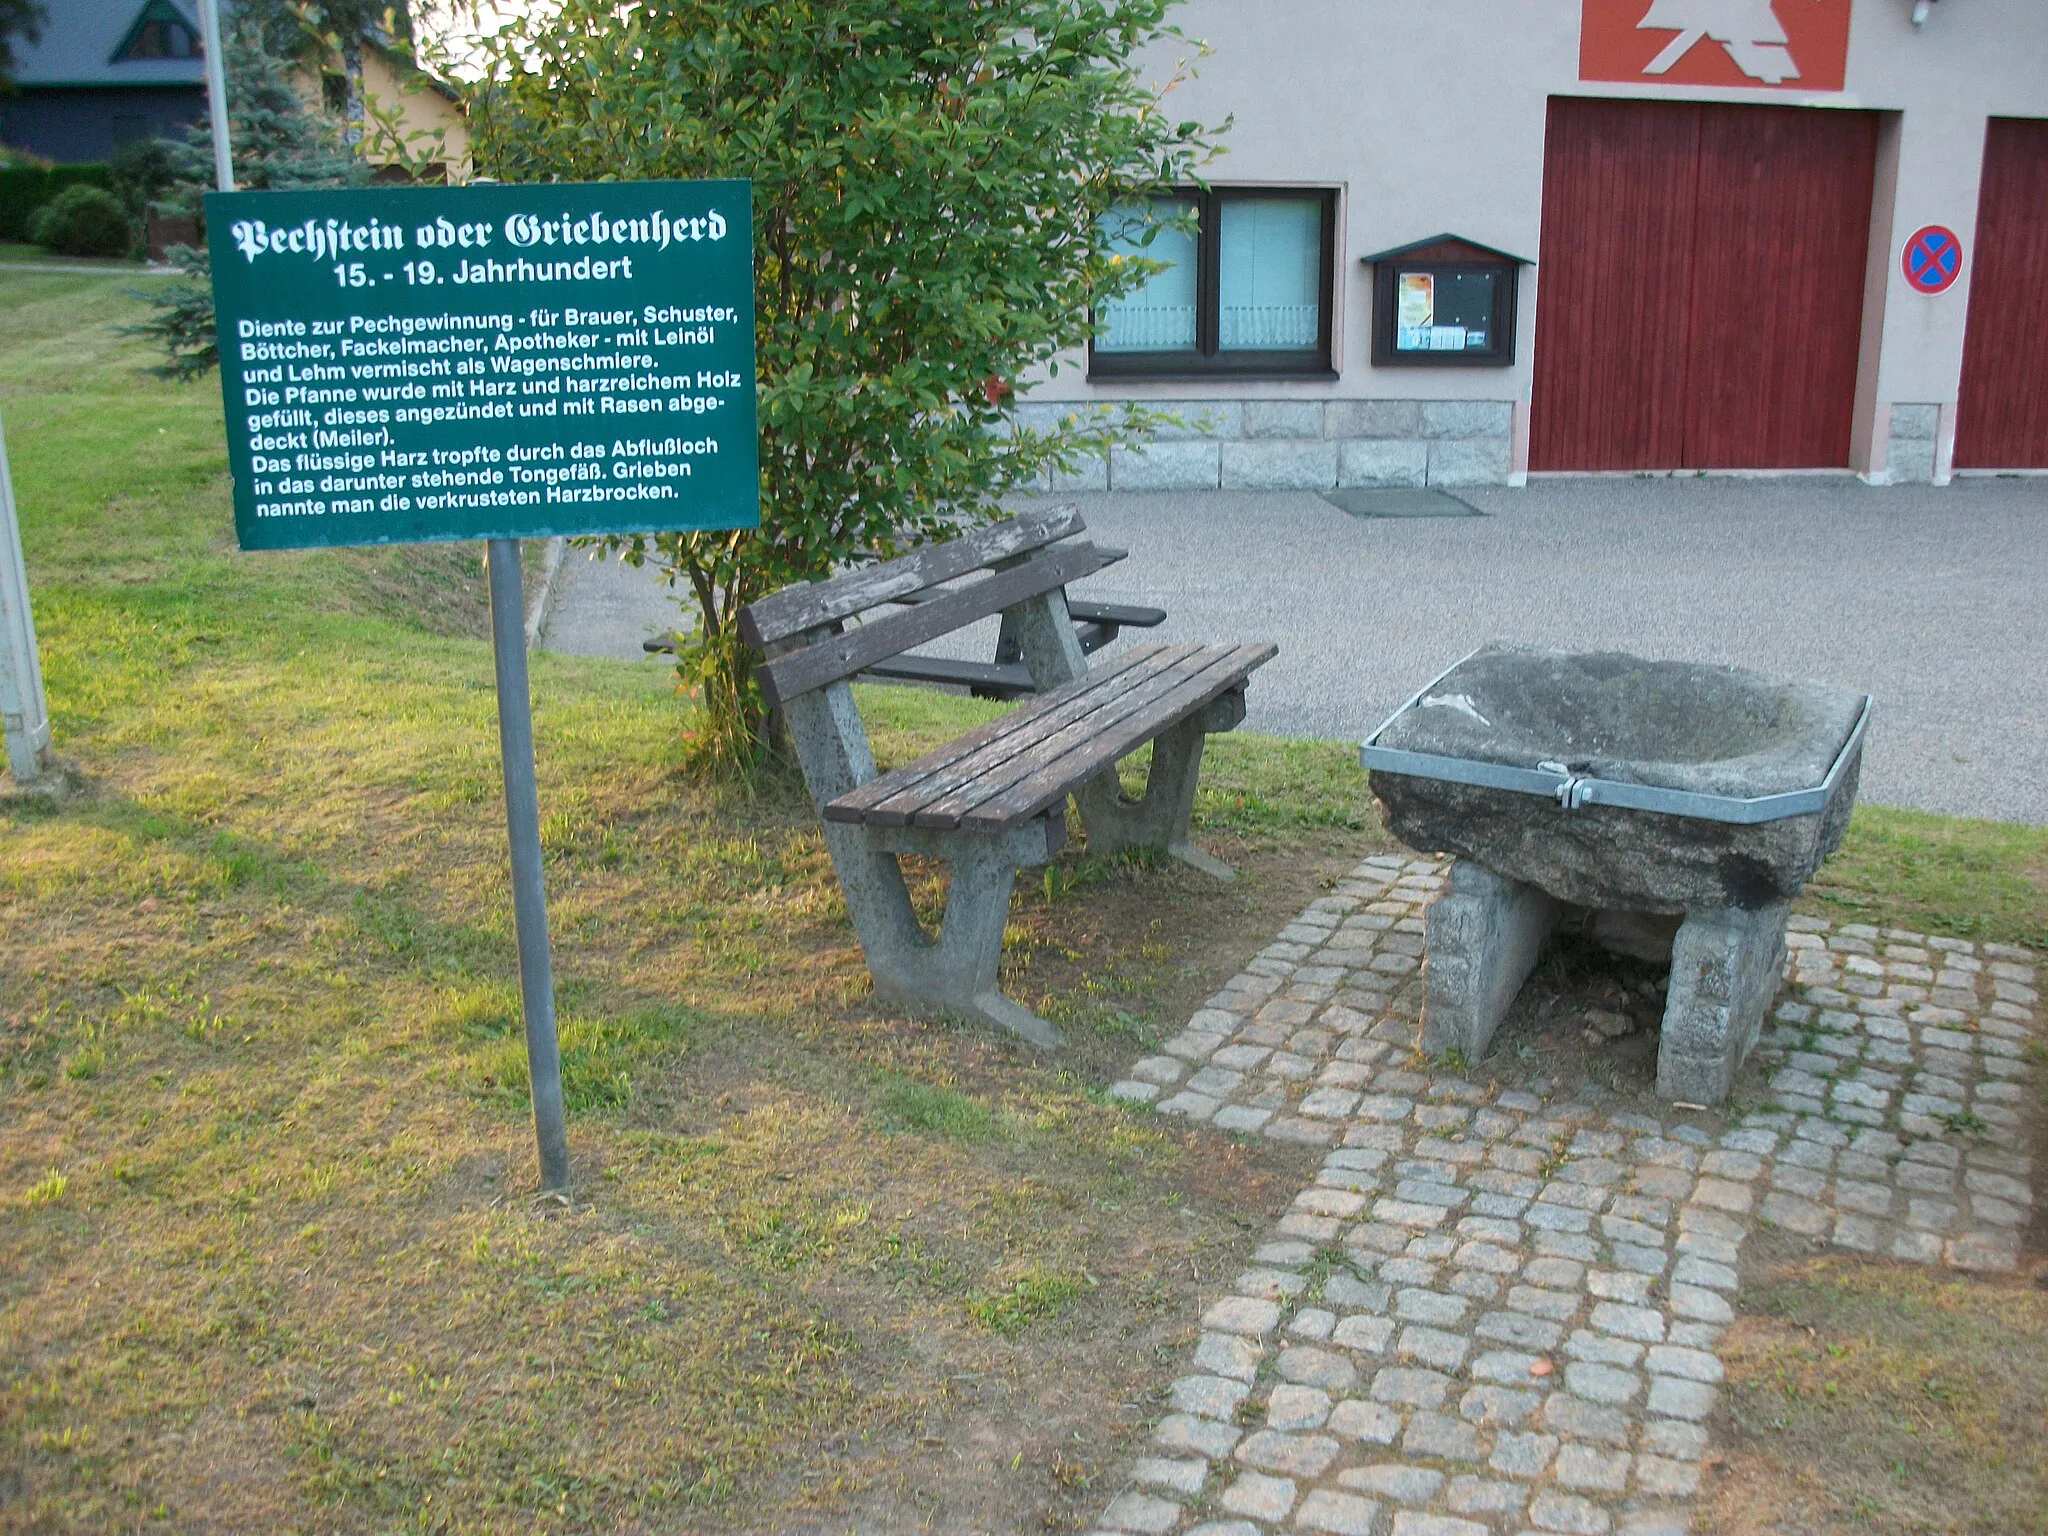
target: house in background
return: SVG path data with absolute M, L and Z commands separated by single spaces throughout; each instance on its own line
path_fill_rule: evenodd
M 362 86 L 371 114 L 388 121 L 389 127 L 405 140 L 402 157 L 381 135 L 373 135 L 362 151 L 364 159 L 380 167 L 379 180 L 465 181 L 471 172 L 467 117 L 460 93 L 449 83 L 367 37 L 362 52 Z M 323 84 L 331 85 L 334 75 L 323 76 Z
M 1095 340 L 1026 392 L 1018 417 L 1031 426 L 1132 400 L 1179 416 L 1144 448 L 1120 449 L 1050 488 L 1156 490 L 1519 483 L 1530 473 L 1855 472 L 1874 482 L 1945 482 L 1954 474 L 2048 470 L 2048 3 L 2035 0 L 1492 0 L 1184 0 L 1174 19 L 1212 50 L 1169 99 L 1172 118 L 1233 123 L 1201 184 L 1112 216 L 1108 238 L 1167 266 L 1098 315 Z M 1190 49 L 1176 39 L 1143 61 L 1146 80 L 1171 81 Z
M 16 40 L 16 92 L 0 97 L 0 143 L 58 162 L 104 161 L 126 141 L 152 136 L 176 138 L 205 115 L 204 65 L 197 11 L 178 0 L 60 0 L 48 6 L 38 41 Z
M 206 115 L 205 67 L 197 9 L 188 0 L 53 0 L 37 42 L 16 41 L 18 91 L 0 98 L 0 144 L 59 162 L 105 161 L 124 142 L 153 135 L 175 140 Z M 410 158 L 431 163 L 412 168 L 429 179 L 462 179 L 468 163 L 467 128 L 458 92 L 366 34 L 362 55 L 364 97 L 378 115 L 395 108 L 398 131 L 411 137 Z M 333 105 L 339 75 L 333 69 L 300 81 L 308 105 Z M 387 166 L 395 157 L 383 146 L 365 152 L 370 163 Z

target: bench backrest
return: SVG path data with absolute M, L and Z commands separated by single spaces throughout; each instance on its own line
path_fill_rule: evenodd
M 918 548 L 901 557 L 818 582 L 793 585 L 747 606 L 738 617 L 744 643 L 769 657 L 754 672 L 769 705 L 776 705 L 854 675 L 872 664 L 1091 574 L 1110 563 L 1112 557 L 1089 543 L 1055 544 L 1085 530 L 1077 509 L 1068 505 L 1015 517 L 954 540 Z M 959 589 L 841 631 L 841 622 L 874 608 L 894 603 L 970 573 L 993 567 L 991 574 Z

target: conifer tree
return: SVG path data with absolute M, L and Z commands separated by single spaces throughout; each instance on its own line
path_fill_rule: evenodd
M 308 110 L 253 14 L 239 14 L 226 42 L 230 137 L 237 188 L 245 190 L 286 190 L 366 184 L 370 169 L 343 146 L 336 123 Z M 161 343 L 168 361 L 156 372 L 183 379 L 206 373 L 218 363 L 208 252 L 178 245 L 166 253 L 185 278 L 146 296 L 157 313 L 135 330 Z M 154 208 L 164 215 L 202 217 L 202 195 L 213 187 L 213 152 L 210 120 L 202 120 L 181 144 L 173 146 L 174 180 Z
M 42 26 L 48 17 L 40 0 L 0 0 L 0 87 L 10 83 L 18 62 L 14 50 L 17 42 L 35 43 L 40 40 Z
M 339 115 L 340 138 L 345 147 L 355 149 L 371 125 L 363 69 L 364 44 L 377 45 L 395 62 L 409 62 L 413 45 L 412 0 L 239 0 L 244 12 L 259 18 L 271 51 L 289 56 L 301 68 L 321 79 L 326 107 Z

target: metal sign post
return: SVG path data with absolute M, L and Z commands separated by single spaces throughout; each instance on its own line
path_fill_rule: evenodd
M 226 92 L 224 43 L 217 0 L 199 0 L 199 7 L 206 78 L 209 115 L 217 190 L 228 193 L 235 190 Z
M 518 541 L 523 537 L 756 526 L 758 487 L 753 345 L 751 188 L 742 180 L 219 192 L 205 200 L 237 540 L 247 550 L 461 539 L 485 540 L 516 932 L 532 1104 L 543 1189 L 565 1189 L 569 1175 L 542 866 Z
M 0 429 L 0 727 L 4 727 L 5 749 L 9 769 L 17 785 L 29 786 L 52 767 L 50 726 L 28 593 L 24 560 L 4 440 L 4 429 Z
M 515 923 L 531 1099 L 543 1190 L 566 1190 L 569 1175 L 540 840 L 518 540 L 493 537 L 486 544 L 503 782 L 509 837 Z

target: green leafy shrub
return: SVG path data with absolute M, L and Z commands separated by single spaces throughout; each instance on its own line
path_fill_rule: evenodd
M 947 536 L 994 514 L 1000 498 L 1146 427 L 1146 413 L 1071 418 L 1063 428 L 1017 420 L 1016 386 L 1088 342 L 1099 306 L 1142 282 L 1159 264 L 1117 256 L 1102 223 L 1113 207 L 1184 182 L 1211 147 L 1201 125 L 1175 119 L 1131 61 L 1145 49 L 1177 40 L 1162 0 L 673 0 L 622 8 L 613 0 L 567 0 L 523 10 L 483 42 L 485 78 L 472 88 L 470 122 L 478 169 L 506 182 L 743 177 L 753 182 L 761 517 L 758 532 L 671 532 L 622 542 L 635 563 L 652 559 L 698 610 L 679 650 L 679 671 L 703 704 L 692 753 L 705 767 L 751 769 L 766 743 L 766 714 L 734 622 L 744 605 L 789 583 L 827 575 L 836 565 Z
M 30 222 L 29 234 L 34 242 L 62 255 L 111 257 L 126 256 L 134 244 L 134 232 L 122 203 L 114 194 L 98 186 L 79 184 L 67 188 L 37 211 Z

